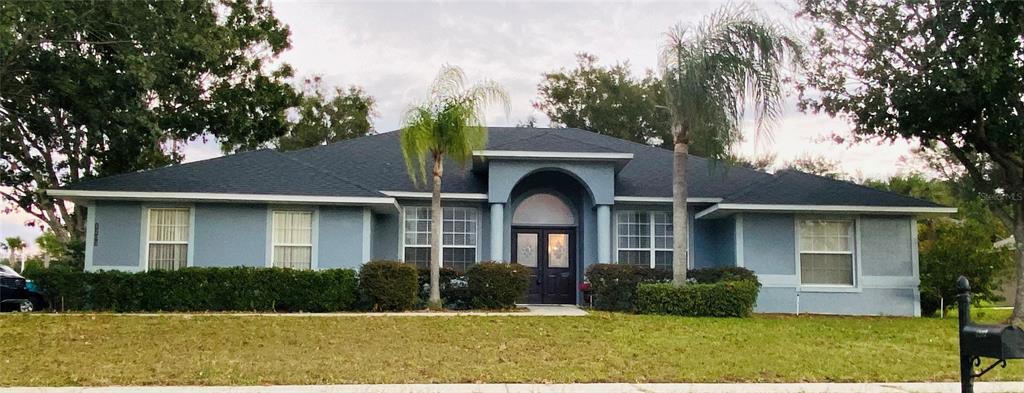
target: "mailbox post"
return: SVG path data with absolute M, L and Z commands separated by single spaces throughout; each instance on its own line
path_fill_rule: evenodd
M 1005 368 L 1008 359 L 1024 359 L 1024 331 L 1011 325 L 977 325 L 972 322 L 970 312 L 971 297 L 969 281 L 962 275 L 958 280 L 958 311 L 961 389 L 961 393 L 973 393 L 973 380 L 982 376 L 997 366 Z M 994 363 L 975 374 L 974 368 L 981 366 L 982 357 L 995 359 Z

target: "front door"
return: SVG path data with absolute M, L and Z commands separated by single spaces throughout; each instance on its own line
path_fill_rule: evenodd
M 514 227 L 512 238 L 512 262 L 530 268 L 531 278 L 527 301 L 532 304 L 575 304 L 575 268 L 576 264 L 575 245 L 575 228 L 536 228 Z

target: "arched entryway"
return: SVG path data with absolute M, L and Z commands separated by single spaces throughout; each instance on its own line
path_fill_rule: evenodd
M 531 269 L 531 281 L 526 300 L 530 303 L 564 304 L 574 303 L 576 299 L 575 288 L 576 269 L 578 262 L 576 247 L 577 232 L 575 215 L 564 199 L 552 193 L 540 192 L 526 197 L 516 208 L 512 221 L 512 261 Z
M 580 266 L 580 241 L 583 219 L 580 208 L 584 199 L 590 196 L 575 178 L 568 174 L 555 171 L 544 171 L 529 175 L 518 184 L 513 191 L 511 219 L 511 261 L 531 269 L 531 282 L 527 297 L 529 303 L 572 304 L 577 302 L 577 284 Z

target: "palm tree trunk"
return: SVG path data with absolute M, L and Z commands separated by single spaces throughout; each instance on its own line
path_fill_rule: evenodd
M 688 211 L 686 202 L 688 194 L 687 177 L 688 145 L 682 135 L 679 125 L 673 125 L 674 142 L 673 161 L 674 166 L 673 183 L 673 258 L 672 266 L 673 272 L 673 284 L 678 285 L 683 285 L 687 282 L 688 252 Z
M 439 154 L 434 154 L 433 159 L 433 185 L 431 207 L 431 246 L 430 269 L 430 291 L 429 295 L 428 306 L 433 309 L 437 309 L 442 307 L 439 286 L 439 271 L 441 263 L 442 253 L 442 230 L 443 224 L 442 217 L 441 194 L 441 180 L 443 169 L 443 157 Z
M 1010 323 L 1019 326 L 1024 326 L 1024 201 L 1016 201 L 1014 208 L 1014 217 L 1013 233 L 1015 242 L 1016 272 L 1016 291 L 1014 305 Z

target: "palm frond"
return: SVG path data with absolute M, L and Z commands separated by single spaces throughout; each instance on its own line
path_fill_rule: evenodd
M 433 109 L 428 105 L 421 105 L 410 109 L 406 114 L 403 128 L 400 135 L 400 144 L 406 166 L 407 172 L 414 185 L 419 185 L 421 181 L 425 184 L 428 178 L 426 173 L 427 163 L 432 147 L 433 134 L 436 123 Z
M 484 114 L 487 107 L 494 104 L 502 105 L 506 115 L 510 112 L 508 95 L 502 87 L 489 79 L 465 88 L 464 74 L 460 68 L 447 65 L 442 68 L 432 86 L 430 98 L 424 103 L 407 111 L 401 138 L 402 149 L 408 172 L 414 183 L 418 184 L 421 178 L 426 184 L 428 159 L 446 156 L 463 165 L 470 161 L 473 151 L 483 149 L 487 141 L 487 132 Z
M 688 143 L 696 144 L 715 158 L 723 157 L 730 146 L 741 139 L 740 127 L 744 108 L 749 101 L 753 106 L 758 137 L 766 134 L 770 139 L 770 132 L 781 113 L 783 71 L 788 65 L 799 66 L 802 62 L 802 46 L 780 27 L 766 21 L 749 5 L 723 7 L 696 26 L 677 25 L 668 32 L 660 54 L 659 64 L 666 82 L 666 101 L 673 123 L 682 135 L 678 136 Z

